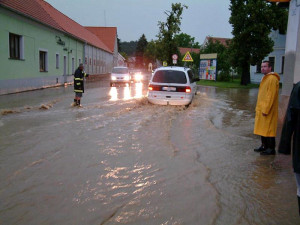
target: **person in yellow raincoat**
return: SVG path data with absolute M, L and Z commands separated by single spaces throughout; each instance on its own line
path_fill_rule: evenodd
M 260 84 L 259 89 L 257 100 L 256 109 L 255 123 L 254 128 L 254 134 L 261 136 L 261 140 L 262 144 L 259 148 L 254 149 L 255 152 L 260 152 L 261 155 L 276 155 L 275 146 L 275 140 L 277 127 L 278 113 L 278 102 L 279 82 L 280 78 L 278 74 L 273 72 L 271 67 L 269 61 L 264 61 L 261 65 L 261 71 L 264 75 Z

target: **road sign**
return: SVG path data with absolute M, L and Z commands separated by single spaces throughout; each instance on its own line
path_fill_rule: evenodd
M 186 53 L 182 61 L 187 62 L 193 62 L 193 60 L 191 54 L 188 52 L 190 51 L 186 52 Z
M 163 65 L 164 67 L 168 66 L 167 61 L 163 61 Z
M 177 60 L 175 59 L 173 59 L 173 63 L 174 65 L 177 64 Z
M 172 57 L 173 60 L 177 60 L 178 59 L 178 55 L 177 54 L 173 54 Z

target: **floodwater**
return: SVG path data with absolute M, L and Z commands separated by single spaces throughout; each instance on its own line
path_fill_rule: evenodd
M 245 90 L 208 87 L 199 87 L 197 96 L 189 107 L 159 106 L 149 104 L 146 99 L 146 85 L 139 84 L 128 87 L 109 87 L 108 81 L 104 81 L 88 84 L 82 100 L 83 108 L 70 107 L 74 96 L 72 87 L 64 87 L 4 96 L 0 96 L 0 182 L 0 224 L 98 224 L 144 224 L 177 225 L 181 224 L 210 225 L 256 224 L 263 225 L 289 225 L 300 224 L 297 208 L 296 187 L 291 167 L 290 156 L 261 156 L 252 150 L 260 144 L 260 139 L 252 134 L 257 89 Z

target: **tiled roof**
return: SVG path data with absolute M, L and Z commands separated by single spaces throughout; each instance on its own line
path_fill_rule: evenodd
M 185 48 L 179 47 L 179 50 L 181 55 L 185 55 L 188 50 L 190 53 L 194 52 L 192 53 L 197 53 L 197 55 L 200 51 L 200 49 L 192 48 Z
M 82 26 L 59 11 L 43 0 L 0 0 L 0 4 L 14 11 L 31 18 L 56 29 L 69 34 L 96 47 L 97 47 L 109 52 L 112 52 L 97 36 L 90 32 Z
M 100 40 L 104 42 L 105 45 L 109 47 L 109 48 L 113 53 L 115 46 L 115 42 L 117 35 L 117 28 L 115 27 L 84 27 L 88 30 L 96 35 Z
M 226 47 L 227 47 L 231 40 L 230 38 L 225 38 L 215 37 L 207 36 L 204 43 L 207 43 L 205 42 L 210 40 L 214 43 L 216 43 L 218 41 L 223 45 Z

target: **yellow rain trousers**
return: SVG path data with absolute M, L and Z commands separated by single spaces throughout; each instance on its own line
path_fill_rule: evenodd
M 278 101 L 279 83 L 280 77 L 277 73 L 271 72 L 264 76 L 260 84 L 259 89 L 257 100 L 256 109 L 255 123 L 254 128 L 254 134 L 259 135 L 265 137 L 275 137 L 276 135 L 278 115 Z M 263 113 L 267 115 L 263 117 Z

